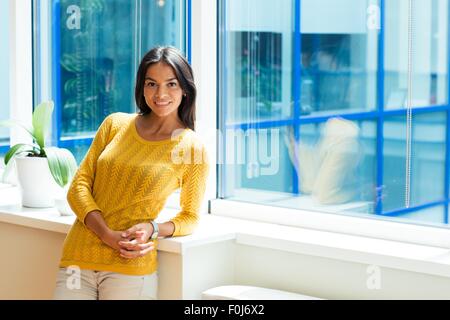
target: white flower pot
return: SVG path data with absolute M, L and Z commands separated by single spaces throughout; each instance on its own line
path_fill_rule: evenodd
M 61 194 L 62 188 L 55 182 L 48 166 L 47 158 L 37 157 L 24 157 L 22 158 L 16 158 L 17 173 L 19 184 L 21 188 L 22 201 L 22 205 L 26 207 L 41 208 L 54 207 L 54 198 Z

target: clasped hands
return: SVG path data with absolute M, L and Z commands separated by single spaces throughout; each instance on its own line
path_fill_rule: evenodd
M 144 256 L 155 249 L 153 241 L 148 241 L 153 231 L 153 227 L 151 223 L 140 223 L 124 231 L 116 231 L 109 229 L 99 238 L 107 245 L 119 251 L 122 258 L 132 259 Z

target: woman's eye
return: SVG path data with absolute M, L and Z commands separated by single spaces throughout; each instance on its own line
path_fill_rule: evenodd
M 174 87 L 178 84 L 175 82 L 170 82 L 169 85 L 169 87 Z
M 145 86 L 148 87 L 154 87 L 155 85 L 156 84 L 152 82 L 149 82 L 145 83 Z

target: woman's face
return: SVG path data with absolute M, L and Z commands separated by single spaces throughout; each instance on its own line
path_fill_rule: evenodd
M 146 103 L 157 116 L 162 117 L 166 117 L 174 113 L 177 114 L 177 110 L 181 103 L 183 95 L 183 91 L 172 67 L 164 63 L 160 62 L 150 66 L 147 70 L 144 82 L 144 95 Z

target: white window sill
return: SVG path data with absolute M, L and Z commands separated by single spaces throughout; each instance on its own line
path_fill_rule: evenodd
M 179 254 L 183 254 L 187 249 L 213 243 L 231 240 L 240 245 L 252 246 L 346 261 L 428 274 L 439 276 L 450 277 L 450 249 L 429 246 L 343 234 L 275 224 L 204 214 L 196 231 L 190 236 L 160 239 L 159 250 Z M 0 222 L 10 223 L 23 226 L 67 234 L 76 216 L 61 217 L 55 208 L 43 209 L 23 208 L 17 201 L 17 197 L 7 196 L 5 189 L 0 189 Z M 177 212 L 173 209 L 164 209 L 157 221 L 165 221 Z

